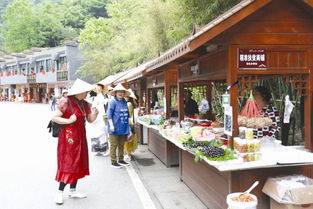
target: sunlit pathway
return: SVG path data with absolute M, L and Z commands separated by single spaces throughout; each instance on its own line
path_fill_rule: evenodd
M 142 197 L 147 199 L 140 199 L 137 192 L 145 192 L 143 186 L 133 170 L 119 169 L 110 168 L 110 164 L 109 157 L 103 157 L 95 156 L 90 153 L 90 169 L 91 175 L 79 181 L 77 189 L 87 193 L 88 198 L 79 200 L 65 199 L 64 205 L 59 206 L 54 203 L 54 196 L 58 186 L 54 179 L 56 171 L 56 155 L 57 139 L 51 137 L 46 128 L 48 122 L 51 115 L 48 105 L 36 104 L 4 103 L 0 103 L 0 209 L 48 209 L 59 208 L 66 209 L 70 208 L 77 209 L 139 209 L 151 207 L 151 202 L 149 202 L 149 195 L 143 193 Z M 135 189 L 133 182 L 137 184 Z M 66 188 L 65 193 L 70 189 Z M 145 203 L 146 207 L 141 203 Z

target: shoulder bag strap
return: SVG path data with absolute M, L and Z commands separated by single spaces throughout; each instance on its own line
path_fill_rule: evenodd
M 73 108 L 71 102 L 69 98 L 67 98 L 68 103 L 70 110 L 71 114 L 73 114 L 74 113 Z

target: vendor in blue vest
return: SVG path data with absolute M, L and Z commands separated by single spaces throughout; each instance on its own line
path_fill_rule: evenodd
M 129 96 L 130 92 L 126 89 L 119 83 L 112 91 L 113 98 L 109 101 L 108 106 L 107 116 L 108 120 L 108 125 L 109 139 L 110 147 L 111 167 L 116 168 L 120 168 L 123 166 L 128 166 L 129 164 L 123 160 L 124 148 L 124 144 L 126 140 L 130 130 L 128 121 L 130 116 L 128 109 L 127 103 L 124 98 L 124 96 Z M 117 157 L 117 153 L 118 151 L 118 160 Z

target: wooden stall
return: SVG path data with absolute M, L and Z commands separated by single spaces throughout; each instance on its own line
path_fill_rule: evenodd
M 146 77 L 147 81 L 146 86 L 147 104 L 146 108 L 148 111 L 148 113 L 151 113 L 151 104 L 155 103 L 154 97 L 158 91 L 162 92 L 165 99 L 163 102 L 164 108 L 166 111 L 166 118 L 169 119 L 171 112 L 171 89 L 177 86 L 177 69 L 167 69 L 163 71 L 156 73 L 154 72 Z M 157 157 L 168 167 L 173 166 L 177 166 L 179 161 L 179 149 L 174 144 L 167 140 L 156 130 L 152 128 L 143 127 L 143 132 L 147 132 L 148 138 L 148 147 L 151 152 Z
M 170 65 L 177 65 L 178 71 L 179 112 L 180 119 L 184 118 L 184 105 L 183 96 L 185 86 L 192 82 L 224 83 L 229 85 L 237 81 L 241 84 L 230 88 L 230 104 L 233 109 L 233 122 L 232 136 L 238 136 L 238 126 L 237 119 L 239 112 L 238 99 L 246 90 L 250 89 L 261 80 L 277 78 L 290 85 L 291 89 L 301 98 L 304 124 L 304 143 L 306 148 L 313 151 L 312 128 L 312 88 L 313 76 L 311 70 L 313 66 L 313 46 L 313 5 L 312 1 L 292 0 L 245 0 L 209 23 L 185 41 L 168 52 L 150 65 L 150 71 L 163 68 Z M 205 204 L 208 208 L 221 209 L 227 208 L 226 195 L 233 192 L 244 191 L 256 180 L 260 180 L 260 185 L 253 192 L 258 198 L 258 209 L 269 209 L 269 197 L 261 192 L 267 177 L 300 173 L 313 178 L 313 166 L 298 164 L 283 166 L 260 167 L 245 169 L 245 168 L 226 171 L 221 171 L 204 162 L 198 164 L 193 161 L 194 155 L 180 149 L 180 166 L 181 178 L 190 188 Z M 197 72 L 193 71 L 198 68 Z

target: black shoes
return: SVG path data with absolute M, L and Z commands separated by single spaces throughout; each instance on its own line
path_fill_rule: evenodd
M 112 162 L 111 167 L 116 168 L 122 168 L 123 166 L 116 162 L 114 163 L 113 164 Z
M 129 163 L 128 163 L 123 160 L 119 161 L 118 160 L 118 164 L 119 164 L 123 166 L 129 166 Z

